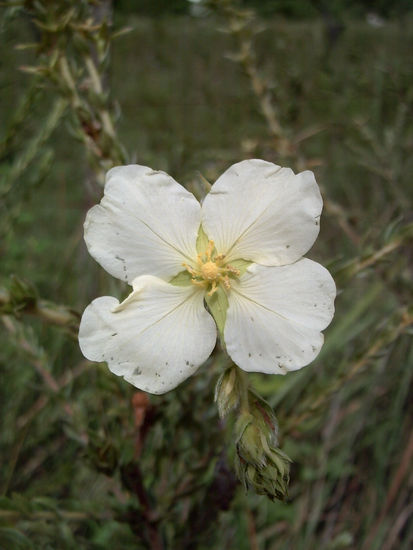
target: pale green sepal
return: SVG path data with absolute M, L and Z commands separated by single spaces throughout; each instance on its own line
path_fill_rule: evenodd
M 191 285 L 192 277 L 190 273 L 186 270 L 184 270 L 179 273 L 170 280 L 169 283 L 175 286 L 189 286 Z
M 247 269 L 253 262 L 242 259 L 239 259 L 235 260 L 231 260 L 230 263 L 231 266 L 239 270 L 240 274 L 239 276 L 241 276 L 245 273 Z
M 196 247 L 198 254 L 203 254 L 207 248 L 208 246 L 209 241 L 208 237 L 204 231 L 202 225 L 200 225 L 199 229 L 196 243 Z
M 213 317 L 216 323 L 221 341 L 222 344 L 225 345 L 224 338 L 224 329 L 225 325 L 228 306 L 228 299 L 225 291 L 220 285 L 212 296 L 205 294 L 205 300 L 209 310 Z
M 242 392 L 242 388 L 240 386 L 240 380 L 237 374 L 237 367 L 234 365 L 228 368 L 222 373 L 217 382 L 215 390 L 215 401 L 217 404 L 220 418 L 223 418 L 228 415 L 231 411 L 236 409 L 239 405 Z

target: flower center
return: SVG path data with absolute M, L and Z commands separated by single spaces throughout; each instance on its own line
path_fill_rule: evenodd
M 210 240 L 204 253 L 198 254 L 195 268 L 186 264 L 182 264 L 192 276 L 192 283 L 205 288 L 209 288 L 208 295 L 214 294 L 218 289 L 218 285 L 221 283 L 227 291 L 231 286 L 230 279 L 239 276 L 240 272 L 237 268 L 225 263 L 225 254 L 217 254 L 214 244 L 214 241 Z
M 207 280 L 214 281 L 212 280 L 218 279 L 217 278 L 219 274 L 219 268 L 218 266 L 215 262 L 209 261 L 201 265 L 201 272 L 204 279 Z

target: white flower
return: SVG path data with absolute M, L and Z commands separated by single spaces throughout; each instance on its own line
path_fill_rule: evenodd
M 217 326 L 225 342 L 226 350 L 236 364 L 245 371 L 281 374 L 304 367 L 317 356 L 323 343 L 322 331 L 330 322 L 334 313 L 335 284 L 328 271 L 318 263 L 302 257 L 310 248 L 318 235 L 322 201 L 313 173 L 308 171 L 295 175 L 292 170 L 260 160 L 247 160 L 231 166 L 215 183 L 201 206 L 195 197 L 165 173 L 136 165 L 117 167 L 108 172 L 103 201 L 88 212 L 85 224 L 85 238 L 90 254 L 112 275 L 131 284 L 134 290 L 121 304 L 113 297 L 98 297 L 86 309 L 81 320 L 79 340 L 82 353 L 92 361 L 106 361 L 111 371 L 139 388 L 152 393 L 163 393 L 172 389 L 192 374 L 210 355 L 216 343 Z

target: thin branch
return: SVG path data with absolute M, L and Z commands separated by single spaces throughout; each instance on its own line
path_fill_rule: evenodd
M 237 43 L 238 52 L 231 57 L 240 63 L 249 80 L 253 91 L 268 129 L 269 134 L 273 137 L 278 155 L 285 156 L 294 154 L 298 157 L 300 165 L 306 165 L 305 159 L 299 148 L 303 133 L 297 138 L 291 137 L 281 123 L 277 108 L 270 90 L 270 84 L 262 74 L 257 65 L 253 37 L 256 32 L 255 18 L 253 12 L 236 7 L 237 3 L 230 0 L 211 0 L 211 7 L 224 17 L 227 22 L 227 31 L 233 36 Z M 350 224 L 345 210 L 337 203 L 330 198 L 325 198 L 324 203 L 326 212 L 335 217 L 340 227 L 354 245 L 360 244 L 360 238 Z
M 413 316 L 404 308 L 399 315 L 399 320 L 395 327 L 380 335 L 377 339 L 368 349 L 359 360 L 355 361 L 345 375 L 337 378 L 318 398 L 312 399 L 311 404 L 305 412 L 298 416 L 291 418 L 284 430 L 284 434 L 294 431 L 304 421 L 313 415 L 314 412 L 324 407 L 328 403 L 332 396 L 337 391 L 346 383 L 359 373 L 375 356 L 392 343 L 409 327 L 413 326 Z

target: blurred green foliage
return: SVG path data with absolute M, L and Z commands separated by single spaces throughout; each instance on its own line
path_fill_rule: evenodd
M 413 10 L 412 0 L 280 0 L 241 0 L 241 5 L 254 10 L 259 14 L 264 16 L 279 15 L 290 18 L 312 18 L 322 15 L 332 15 L 336 17 L 363 17 L 368 13 L 374 13 L 384 17 L 395 17 L 403 15 Z M 173 15 L 190 15 L 192 6 L 199 4 L 199 0 L 139 0 L 135 3 L 128 0 L 114 0 L 114 6 L 117 12 L 126 15 L 136 14 L 154 17 Z
M 132 31 L 111 42 L 111 53 L 99 68 L 110 91 L 96 103 L 80 60 L 73 70 L 79 78 L 79 92 L 89 107 L 83 120 L 71 105 L 72 97 L 39 75 L 19 71 L 19 67 L 47 63 L 49 52 L 15 48 L 18 43 L 38 42 L 39 34 L 26 12 L 15 9 L 3 12 L 0 29 L 0 116 L 2 120 L 0 142 L 0 291 L 1 323 L 0 452 L 3 466 L 0 473 L 0 549 L 21 549 L 191 548 L 294 550 L 318 549 L 409 550 L 413 538 L 410 464 L 413 453 L 411 430 L 413 358 L 411 343 L 411 253 L 413 106 L 413 27 L 411 19 L 377 28 L 354 21 L 332 42 L 323 20 L 287 22 L 267 20 L 264 31 L 254 37 L 255 59 L 289 141 L 297 148 L 280 155 L 250 81 L 237 60 L 237 36 L 217 31 L 226 23 L 215 18 L 166 20 L 131 18 L 115 13 L 115 29 L 127 24 Z M 76 315 L 92 298 L 106 293 L 119 295 L 125 291 L 88 256 L 81 236 L 85 211 L 100 198 L 94 171 L 98 170 L 79 135 L 79 120 L 95 121 L 104 107 L 115 116 L 120 138 L 130 152 L 130 160 L 168 171 L 195 193 L 201 196 L 205 180 L 212 181 L 231 163 L 251 156 L 313 169 L 322 186 L 326 205 L 320 236 L 309 256 L 329 265 L 338 283 L 337 311 L 322 352 L 312 366 L 284 377 L 252 376 L 254 386 L 276 410 L 283 447 L 293 460 L 289 503 L 271 502 L 243 491 L 235 481 L 232 468 L 234 448 L 229 442 L 232 425 L 219 420 L 213 401 L 214 384 L 226 365 L 220 354 L 213 356 L 197 375 L 169 394 L 147 398 L 100 366 L 84 361 L 72 336 Z M 110 161 L 110 146 L 103 140 L 103 161 Z

